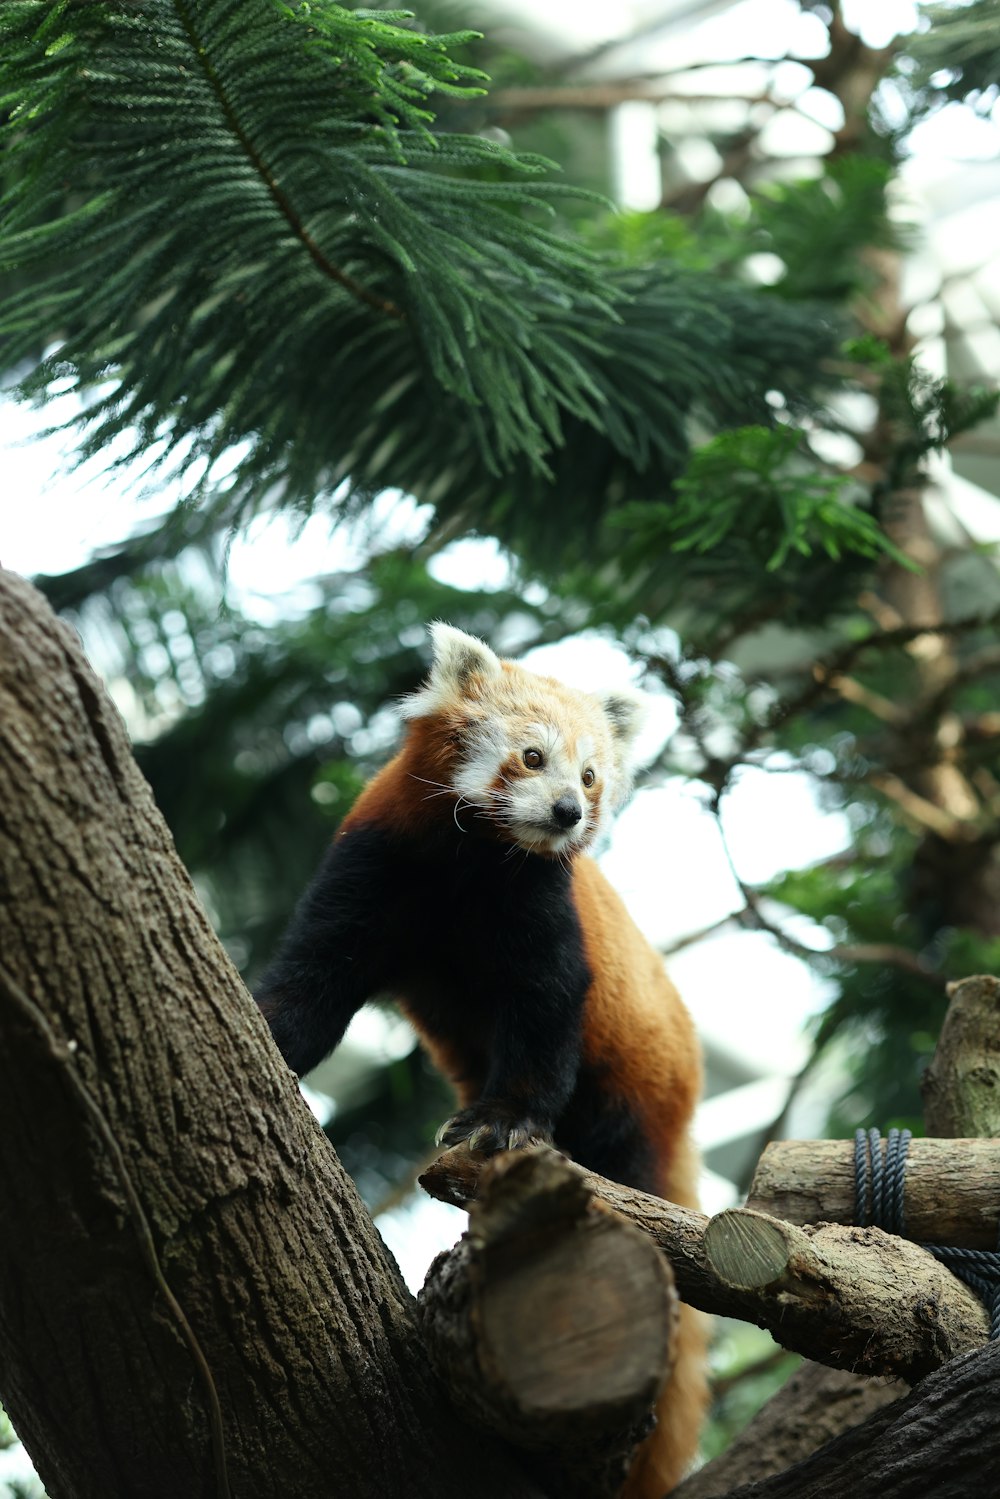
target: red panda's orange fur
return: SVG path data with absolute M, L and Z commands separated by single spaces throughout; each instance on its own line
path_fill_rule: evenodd
M 689 1135 L 690 1119 L 700 1094 L 702 1077 L 700 1052 L 689 1016 L 659 957 L 633 922 L 618 895 L 593 861 L 584 854 L 575 862 L 573 876 L 574 897 L 582 922 L 586 952 L 593 977 L 585 1008 L 584 1052 L 610 1066 L 616 1084 L 639 1110 L 656 1158 L 659 1196 L 684 1206 L 697 1208 L 698 1158 Z M 658 1403 L 656 1428 L 639 1451 L 621 1499 L 659 1499 L 681 1480 L 695 1454 L 707 1401 L 706 1363 L 707 1321 L 701 1314 L 682 1303 L 673 1372 Z
M 655 1190 L 667 1200 L 696 1207 L 697 1160 L 690 1136 L 690 1121 L 701 1088 L 701 1062 L 692 1022 L 655 952 L 593 860 L 575 849 L 569 863 L 570 895 L 578 920 L 589 978 L 582 1011 L 582 1062 L 600 1071 L 601 1089 L 629 1110 L 652 1157 Z M 558 719 L 566 737 L 583 732 L 600 740 L 606 781 L 621 769 L 607 761 L 614 725 L 599 723 L 596 700 L 494 657 L 479 642 L 447 632 L 486 653 L 486 673 L 472 667 L 453 687 L 433 675 L 424 695 L 429 701 L 411 712 L 406 739 L 399 753 L 366 787 L 338 832 L 331 855 L 378 830 L 391 830 L 417 847 L 441 836 L 462 805 L 447 793 L 462 761 L 464 726 L 489 714 L 534 719 L 547 712 Z M 693 1457 L 706 1402 L 704 1318 L 682 1306 L 675 1365 L 658 1405 L 658 1424 L 639 1451 L 622 1492 L 623 1499 L 659 1499 L 682 1478 Z M 400 992 L 399 999 L 438 1066 L 451 1079 L 463 1109 L 477 1104 L 485 1082 L 483 1057 L 463 1050 L 460 1036 L 428 1031 L 418 1006 Z M 301 1002 L 282 993 L 282 958 L 278 958 L 269 993 L 260 1000 L 281 1045 L 281 1026 Z M 473 811 L 455 826 L 472 840 L 509 838 L 507 830 L 478 815 Z M 286 944 L 292 956 L 307 950 L 314 919 L 306 910 Z M 579 792 L 589 813 L 598 809 L 606 786 L 600 776 Z M 525 773 L 522 761 L 500 764 L 508 784 Z

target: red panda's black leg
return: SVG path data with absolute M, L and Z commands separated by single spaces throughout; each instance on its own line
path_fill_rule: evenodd
M 582 1016 L 589 976 L 579 948 L 572 943 L 564 950 L 551 951 L 542 959 L 532 953 L 530 982 L 513 984 L 495 999 L 493 1040 L 489 1069 L 480 1099 L 445 1122 L 438 1134 L 438 1143 L 452 1146 L 466 1141 L 471 1149 L 493 1152 L 553 1139 L 559 1118 L 574 1092 L 580 1065 Z M 515 950 L 513 955 L 524 973 L 529 956 Z
M 375 915 L 366 882 L 355 879 L 357 859 L 347 840 L 330 847 L 313 881 L 301 899 L 277 953 L 254 990 L 254 996 L 271 1029 L 274 1039 L 286 1062 L 301 1077 L 327 1056 L 340 1042 L 352 1017 L 382 984 L 377 958 L 378 946 L 371 941 Z

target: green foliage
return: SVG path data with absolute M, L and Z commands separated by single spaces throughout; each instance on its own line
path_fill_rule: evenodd
M 744 561 L 772 572 L 786 564 L 791 550 L 809 558 L 817 547 L 836 560 L 849 550 L 870 558 L 894 549 L 871 516 L 845 498 L 852 485 L 844 476 L 816 473 L 803 458 L 803 434 L 792 428 L 742 427 L 723 433 L 694 452 L 675 486 L 676 502 L 671 505 L 626 505 L 614 518 L 615 524 L 631 532 L 636 545 L 645 548 L 656 541 L 677 552 L 694 551 L 702 554 L 717 550 L 724 542 L 743 551 Z
M 752 215 L 725 214 L 707 207 L 701 214 L 696 225 L 681 215 L 659 210 L 647 211 L 623 210 L 605 214 L 582 226 L 582 232 L 593 247 L 633 265 L 663 261 L 695 271 L 708 271 L 734 276 L 742 262 L 755 248 L 755 227 Z M 821 293 L 824 304 L 830 300 Z
M 180 472 L 191 496 L 234 525 L 262 505 L 363 507 L 380 488 L 397 487 L 433 503 L 443 524 L 492 531 L 543 559 L 553 553 L 549 515 L 576 502 L 582 540 L 620 497 L 664 496 L 687 458 L 691 418 L 718 427 L 767 419 L 761 387 L 785 391 L 791 410 L 807 403 L 837 336 L 831 318 L 661 262 L 631 269 L 544 225 L 562 189 L 538 178 L 543 164 L 475 136 L 428 134 L 423 103 L 431 85 L 463 86 L 442 39 L 327 3 L 290 9 L 271 0 L 154 6 L 94 1 L 66 7 L 17 2 L 1 13 L 7 180 L 0 261 L 17 286 L 0 313 L 0 359 L 16 365 L 61 330 L 62 343 L 21 382 L 22 394 L 42 395 L 67 382 L 86 396 L 81 454 L 96 454 L 124 436 L 155 470 Z
M 487 455 L 526 452 L 534 465 L 558 429 L 560 410 L 592 412 L 593 386 L 577 353 L 576 319 L 596 333 L 614 322 L 615 291 L 604 287 L 590 256 L 529 220 L 527 210 L 548 210 L 555 187 L 470 176 L 479 167 L 508 178 L 538 174 L 543 165 L 475 137 L 433 138 L 415 118 L 411 99 L 460 74 L 436 40 L 327 3 L 293 9 L 269 0 L 189 6 L 172 5 L 13 5 L 2 16 L 10 164 L 14 169 L 0 264 L 33 277 L 0 323 L 7 361 L 22 359 L 68 313 L 72 324 L 60 352 L 32 376 L 33 391 L 68 373 L 85 386 L 114 371 L 115 388 L 91 408 L 90 452 L 136 422 L 147 445 L 164 420 L 172 427 L 165 453 L 189 469 L 251 434 L 263 452 L 262 483 L 281 475 L 298 501 L 311 486 L 296 482 L 302 459 L 283 450 L 309 440 L 293 410 L 306 396 L 296 373 L 304 356 L 310 382 L 324 370 L 327 388 L 348 388 L 362 339 L 373 345 L 364 397 L 352 411 L 354 431 L 363 433 L 367 413 L 403 375 L 414 382 L 421 366 L 462 403 Z M 75 209 L 62 202 L 67 176 L 84 192 Z M 267 395 L 250 390 L 250 369 Z M 324 453 L 328 469 L 344 453 Z
M 846 300 L 871 284 L 872 272 L 861 252 L 867 247 L 899 247 L 901 235 L 887 217 L 886 191 L 892 175 L 890 164 L 872 156 L 846 155 L 827 161 L 821 174 L 811 179 L 767 186 L 754 200 L 754 218 L 759 248 L 778 255 L 785 269 L 775 288 L 783 297 Z
M 941 3 L 922 5 L 921 15 L 927 27 L 908 39 L 907 54 L 901 74 L 906 86 L 914 94 L 914 108 L 929 110 L 949 101 L 965 101 L 987 114 L 995 105 L 1000 84 L 1000 15 L 994 0 L 967 0 L 967 3 Z
M 892 177 L 892 163 L 869 155 L 848 154 L 827 159 L 816 175 L 790 181 L 765 182 L 752 192 L 743 212 L 724 213 L 707 206 L 695 223 L 677 214 L 628 212 L 602 218 L 585 229 L 590 243 L 634 263 L 663 257 L 691 269 L 751 280 L 750 257 L 766 251 L 783 262 L 772 289 L 779 298 L 825 306 L 845 303 L 872 284 L 873 273 L 865 252 L 872 247 L 900 248 L 904 236 L 888 217 L 887 190 Z
M 487 80 L 483 71 L 454 61 L 449 53 L 475 39 L 478 33 L 464 31 L 435 36 L 412 28 L 413 14 L 407 11 L 349 9 L 336 4 L 301 3 L 280 5 L 285 17 L 305 28 L 311 46 L 336 68 L 353 95 L 351 111 L 368 109 L 381 126 L 394 137 L 399 127 L 419 131 L 434 119 L 434 113 L 419 105 L 437 92 L 467 99 L 484 90 L 462 84 L 463 79 Z
M 942 451 L 956 437 L 994 416 L 1000 404 L 1000 390 L 995 386 L 960 386 L 951 379 L 930 374 L 913 355 L 895 356 L 882 340 L 869 335 L 849 342 L 846 350 L 848 357 L 877 375 L 877 398 L 887 426 L 893 433 L 893 443 L 886 467 L 885 487 L 891 488 L 919 481 L 921 461 L 930 453 Z
M 780 1350 L 767 1332 L 748 1324 L 720 1318 L 711 1351 L 713 1398 L 709 1421 L 703 1435 L 701 1451 L 706 1463 L 725 1450 L 731 1441 L 748 1423 L 762 1406 L 790 1377 L 800 1362 L 797 1356 Z
M 616 214 L 555 184 L 540 154 L 501 147 L 481 62 L 504 83 L 552 81 L 546 66 L 446 22 L 436 36 L 397 10 L 351 11 L 328 0 L 8 0 L 0 7 L 1 363 L 8 370 L 60 341 L 20 382 L 29 397 L 70 385 L 82 394 L 81 453 L 97 455 L 122 436 L 159 477 L 180 473 L 188 501 L 161 523 L 43 586 L 99 646 L 129 710 L 139 758 L 219 931 L 248 977 L 262 964 L 338 822 L 396 741 L 392 701 L 415 686 L 426 666 L 426 621 L 441 616 L 514 652 L 595 623 L 612 625 L 677 697 L 682 725 L 656 770 L 699 780 L 716 806 L 745 764 L 806 773 L 851 828 L 850 845 L 826 864 L 785 873 L 757 894 L 777 928 L 797 912 L 841 949 L 812 959 L 837 992 L 814 1037 L 839 1050 L 847 1080 L 832 1126 L 918 1124 L 918 1080 L 943 1014 L 942 978 L 1000 969 L 1000 943 L 953 893 L 969 887 L 961 860 L 993 860 L 1000 764 L 994 627 L 967 631 L 953 643 L 962 670 L 947 703 L 930 701 L 910 640 L 862 647 L 879 632 L 857 602 L 901 563 L 877 522 L 895 492 L 924 480 L 926 457 L 998 410 L 995 389 L 961 389 L 876 339 L 842 340 L 874 289 L 871 252 L 902 246 L 885 209 L 899 134 L 854 157 L 835 153 L 800 180 L 772 182 L 758 155 L 741 213 Z M 357 514 L 387 488 L 412 493 L 434 511 L 423 550 L 389 552 L 316 582 L 311 606 L 270 624 L 226 598 L 224 545 L 251 514 L 291 508 Z M 325 1128 L 372 1205 L 408 1174 L 449 1106 L 443 1084 L 416 1053 L 370 1072 Z M 995 101 L 1000 39 L 994 0 L 934 8 L 899 72 L 919 110 L 969 96 L 983 110 Z M 982 839 L 952 849 L 905 818 L 875 787 L 885 770 L 914 779 L 937 762 L 947 714 L 954 759 L 983 795 Z M 786 1375 L 745 1329 L 725 1340 L 710 1454 Z M 445 539 L 480 532 L 500 537 L 522 564 L 518 582 L 495 591 L 454 589 L 435 581 L 425 556 Z M 821 436 L 848 431 L 841 392 L 864 392 L 878 413 L 875 481 L 850 479 L 820 458 Z M 573 180 L 599 185 L 601 124 L 562 113 L 532 120 L 519 137 L 573 165 Z M 778 258 L 773 286 L 756 284 L 761 252 Z M 982 595 L 1000 605 L 995 569 L 983 565 Z M 828 689 L 836 670 L 851 674 L 853 699 Z M 944 559 L 945 588 L 968 603 Z
M 376 1212 L 388 1194 L 415 1183 L 416 1172 L 433 1149 L 436 1130 L 454 1108 L 453 1092 L 418 1046 L 408 1055 L 370 1073 L 362 1089 L 355 1091 L 350 1107 L 338 1108 L 324 1130 L 369 1207 Z
M 886 211 L 895 139 L 855 156 L 833 154 L 800 180 L 773 182 L 757 159 L 740 213 L 614 215 L 556 185 L 540 155 L 502 147 L 481 63 L 507 82 L 552 81 L 544 63 L 480 41 L 447 18 L 436 36 L 397 11 L 351 11 L 328 1 L 9 0 L 0 10 L 1 266 L 11 289 L 0 310 L 0 360 L 8 368 L 61 341 L 20 383 L 29 397 L 69 385 L 84 396 L 81 452 L 95 455 L 123 436 L 158 476 L 180 473 L 188 499 L 169 519 L 45 587 L 102 639 L 129 688 L 143 766 L 231 952 L 249 973 L 268 950 L 337 821 L 394 741 L 390 700 L 414 685 L 424 665 L 424 622 L 437 616 L 519 648 L 583 625 L 608 623 L 646 653 L 682 706 L 682 727 L 665 763 L 703 781 L 717 800 L 746 763 L 803 767 L 859 834 L 848 858 L 778 880 L 766 894 L 817 922 L 842 946 L 895 947 L 910 965 L 817 959 L 839 990 L 818 1039 L 847 1038 L 858 1065 L 843 1121 L 912 1117 L 916 1073 L 940 1014 L 940 987 L 913 970 L 915 961 L 949 974 L 999 963 L 997 946 L 942 902 L 950 878 L 934 847 L 885 806 L 871 784 L 878 771 L 933 756 L 934 703 L 899 732 L 864 705 L 880 696 L 903 709 L 923 688 L 905 647 L 843 655 L 864 630 L 857 597 L 900 564 L 878 523 L 894 492 L 923 478 L 926 456 L 997 410 L 995 390 L 961 390 L 872 338 L 842 343 L 873 291 L 871 251 L 901 247 Z M 429 505 L 428 552 L 451 536 L 490 533 L 514 550 L 532 588 L 466 593 L 437 584 L 422 559 L 397 551 L 317 584 L 317 602 L 293 619 L 267 626 L 220 600 L 224 542 L 252 513 L 320 509 L 355 515 L 391 488 Z M 409 1113 L 424 1133 L 444 1108 L 413 1057 L 390 1067 L 364 1105 L 342 1111 L 329 1128 L 373 1198 L 411 1159 L 400 1121 Z M 919 84 L 938 101 L 988 87 L 990 16 L 978 3 L 947 13 L 912 55 L 950 55 L 948 82 Z M 1000 770 L 988 723 L 999 682 L 987 672 L 955 690 L 953 710 L 987 726 L 963 745 L 965 768 L 987 788 Z M 590 183 L 597 124 L 533 119 L 531 145 L 552 141 Z M 823 437 L 846 433 L 864 446 L 865 487 L 820 458 Z M 876 454 L 844 415 L 840 392 L 865 393 L 878 412 Z M 856 677 L 857 701 L 838 700 L 811 671 L 816 658 L 836 658 Z M 758 286 L 761 252 L 778 259 L 773 286 Z M 684 635 L 666 660 L 664 622 Z

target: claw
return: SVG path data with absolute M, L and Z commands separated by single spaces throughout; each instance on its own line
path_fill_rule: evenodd
M 483 1123 L 469 1134 L 467 1143 L 470 1150 L 475 1151 L 488 1147 L 494 1134 L 493 1126 Z
M 487 1107 L 481 1115 L 475 1107 L 464 1110 L 446 1120 L 437 1131 L 435 1141 L 438 1147 L 454 1147 L 464 1143 L 470 1151 L 492 1153 L 504 1150 L 516 1150 L 548 1141 L 551 1137 L 531 1119 L 512 1117 L 509 1111 Z

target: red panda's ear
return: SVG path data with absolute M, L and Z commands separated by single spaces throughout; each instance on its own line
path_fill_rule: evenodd
M 502 675 L 501 661 L 490 648 L 478 639 L 442 622 L 435 622 L 429 626 L 433 651 L 433 663 L 427 683 L 421 690 L 403 701 L 402 710 L 406 718 L 420 717 L 447 706 L 465 695 L 473 677 L 487 678 Z
M 644 694 L 637 690 L 628 688 L 614 688 L 598 695 L 598 699 L 609 721 L 613 733 L 621 748 L 625 748 L 633 741 L 642 725 L 646 714 L 646 704 Z

